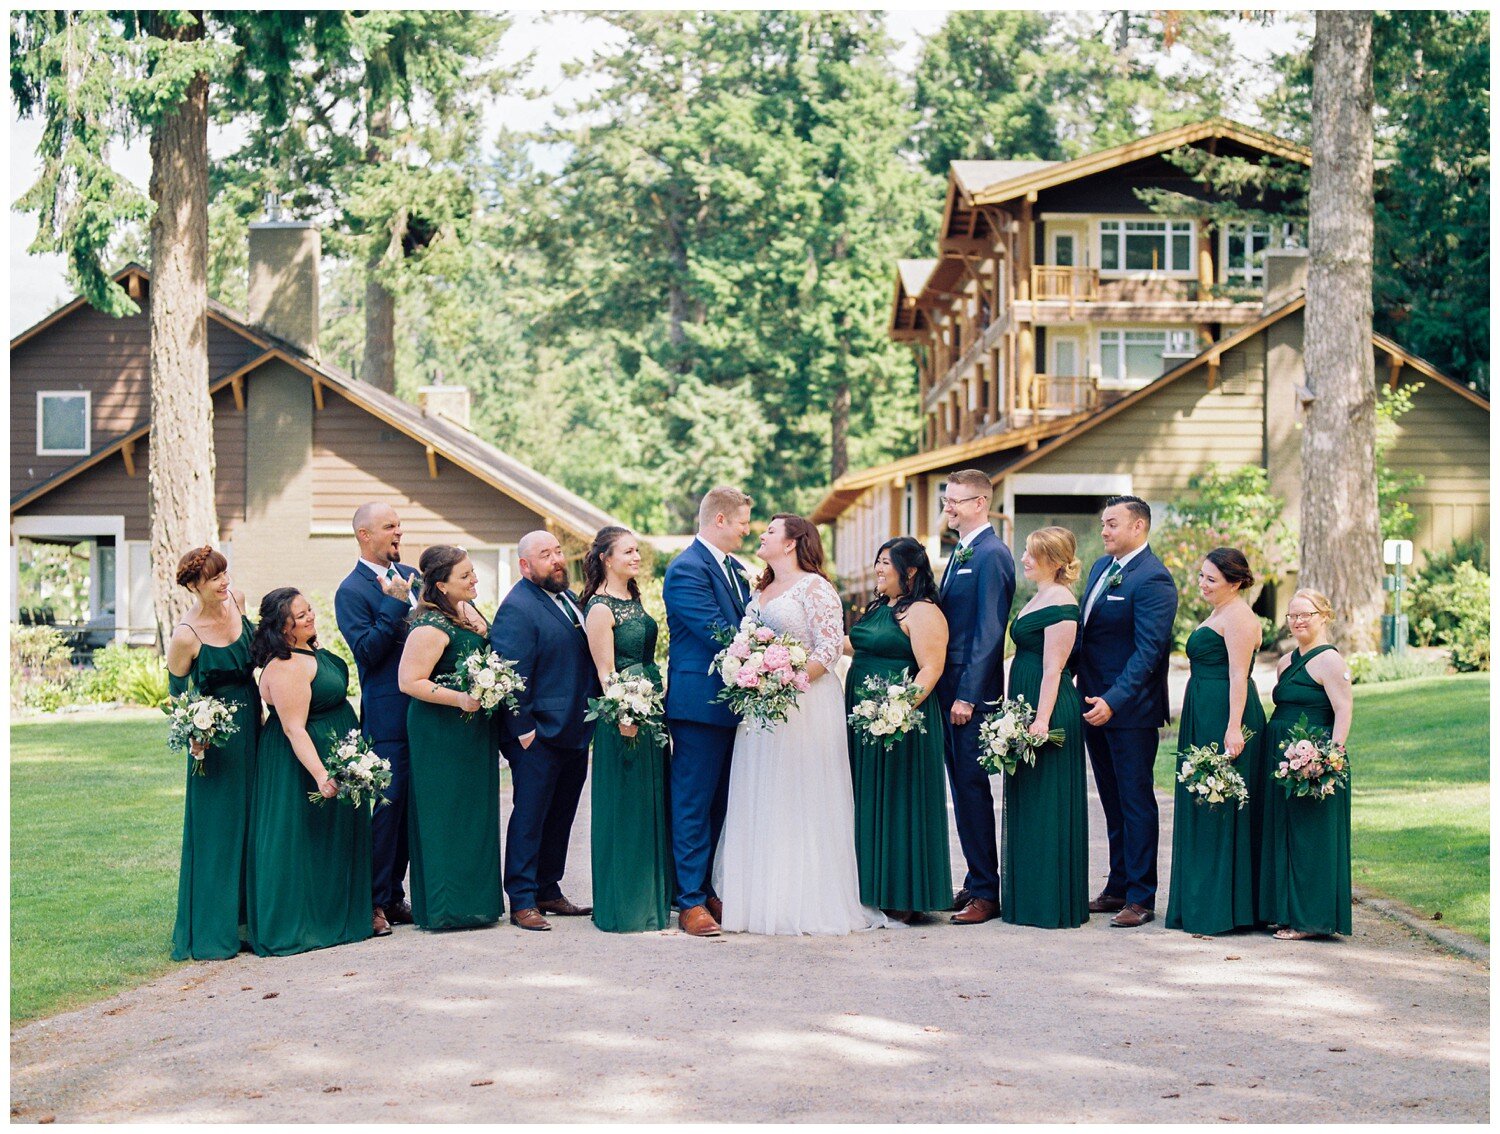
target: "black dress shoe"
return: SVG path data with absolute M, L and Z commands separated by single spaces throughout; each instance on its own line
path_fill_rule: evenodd
M 592 906 L 576 906 L 563 896 L 556 899 L 537 902 L 537 908 L 546 913 L 558 916 L 588 916 L 592 911 Z
M 384 907 L 386 918 L 390 925 L 415 924 L 409 902 L 403 900 L 395 904 Z
M 970 900 L 970 891 L 965 887 L 957 891 L 951 908 L 951 912 L 958 912 L 963 910 L 968 904 Z

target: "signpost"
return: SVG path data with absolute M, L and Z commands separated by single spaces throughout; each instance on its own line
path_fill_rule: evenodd
M 1408 619 L 1401 609 L 1402 594 L 1406 586 L 1403 569 L 1413 562 L 1413 546 L 1410 540 L 1384 540 L 1383 563 L 1393 567 L 1393 573 L 1384 576 L 1383 588 L 1393 594 L 1393 612 L 1382 616 L 1382 653 L 1401 654 L 1406 651 L 1408 639 Z

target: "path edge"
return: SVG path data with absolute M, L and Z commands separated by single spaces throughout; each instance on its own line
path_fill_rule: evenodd
M 1390 920 L 1396 921 L 1415 933 L 1426 938 L 1443 949 L 1456 953 L 1487 966 L 1489 962 L 1489 945 L 1464 932 L 1435 925 L 1430 919 L 1391 899 L 1356 888 L 1352 894 L 1360 903 Z

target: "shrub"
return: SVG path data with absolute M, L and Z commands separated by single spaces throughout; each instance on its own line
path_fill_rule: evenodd
M 119 702 L 157 707 L 165 702 L 169 693 L 168 676 L 164 661 L 154 649 L 133 647 L 119 642 L 111 642 L 92 656 L 93 671 L 85 677 L 82 693 L 84 699 L 99 702 Z
M 1441 661 L 1410 654 L 1384 654 L 1365 652 L 1349 656 L 1349 667 L 1354 684 L 1370 684 L 1426 677 L 1439 676 L 1447 672 L 1447 667 Z
M 54 711 L 76 697 L 76 673 L 71 664 L 71 648 L 63 634 L 51 626 L 20 627 L 14 625 L 11 629 L 11 702 L 13 709 L 30 709 L 42 711 Z
M 1422 646 L 1438 644 L 1443 636 L 1457 630 L 1460 620 L 1458 614 L 1449 607 L 1450 590 L 1459 564 L 1469 564 L 1487 576 L 1489 569 L 1487 545 L 1481 537 L 1465 541 L 1455 541 L 1446 551 L 1426 553 L 1424 566 L 1411 581 L 1403 606 L 1410 620 L 1410 636 L 1412 644 Z

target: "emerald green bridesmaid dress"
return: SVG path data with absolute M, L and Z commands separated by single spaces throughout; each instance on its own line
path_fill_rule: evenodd
M 219 699 L 231 708 L 238 731 L 206 753 L 203 776 L 192 775 L 193 758 L 186 755 L 186 791 L 177 912 L 170 955 L 174 961 L 230 958 L 240 951 L 246 914 L 246 868 L 249 819 L 261 715 L 261 703 L 250 660 L 251 623 L 241 614 L 241 634 L 231 645 L 221 647 L 202 644 L 187 676 L 169 675 L 169 689 L 174 696 L 190 689 Z
M 946 910 L 952 905 L 953 883 L 949 850 L 949 832 L 943 731 L 937 697 L 930 694 L 918 709 L 926 732 L 909 731 L 889 749 L 850 728 L 849 745 L 854 802 L 856 851 L 861 902 L 867 906 L 904 911 Z M 861 697 L 861 685 L 872 675 L 887 683 L 915 676 L 919 668 L 911 643 L 888 603 L 873 607 L 849 632 L 855 655 L 845 683 L 846 709 L 850 711 Z
M 1325 690 L 1306 671 L 1307 662 L 1334 646 L 1324 645 L 1294 655 L 1271 694 L 1275 707 L 1267 727 L 1266 804 L 1259 913 L 1263 921 L 1310 933 L 1351 935 L 1351 792 L 1343 786 L 1329 799 L 1286 798 L 1283 785 L 1271 777 L 1281 758 L 1280 747 L 1305 713 L 1309 728 L 1333 730 L 1334 712 Z
M 1175 789 L 1171 887 L 1165 925 L 1191 933 L 1216 934 L 1257 925 L 1255 883 L 1258 867 L 1254 857 L 1258 844 L 1257 821 L 1264 803 L 1266 770 L 1265 753 L 1266 717 L 1253 679 L 1247 675 L 1247 695 L 1241 722 L 1254 733 L 1233 764 L 1248 786 L 1248 803 L 1243 809 L 1232 803 L 1213 805 L 1196 803 L 1180 782 Z M 1229 656 L 1224 637 L 1205 625 L 1192 632 L 1185 646 L 1191 669 L 1181 714 L 1178 750 L 1217 743 L 1222 751 L 1229 718 Z
M 593 734 L 591 782 L 591 843 L 593 922 L 601 931 L 628 933 L 667 929 L 675 883 L 667 805 L 668 755 L 664 744 L 641 731 L 631 744 L 611 725 L 600 721 Z M 598 594 L 590 598 L 584 613 L 603 604 L 614 615 L 614 668 L 625 677 L 648 677 L 659 691 L 663 680 L 655 659 L 659 626 L 639 602 Z
M 410 698 L 407 717 L 409 753 L 408 822 L 411 878 L 410 899 L 414 924 L 423 929 L 450 929 L 493 925 L 502 913 L 499 817 L 500 776 L 497 737 L 492 717 L 478 712 L 465 721 L 462 710 Z M 431 675 L 434 680 L 454 672 L 460 659 L 476 649 L 489 650 L 488 638 L 470 629 L 455 625 L 437 611 L 421 614 L 412 625 L 433 627 L 448 636 L 448 642 Z
M 1063 743 L 1039 748 L 1034 766 L 1019 765 L 1015 773 L 1004 776 L 1002 837 L 1001 916 L 1005 922 L 1047 928 L 1074 928 L 1087 922 L 1089 893 L 1087 802 L 1087 780 L 1081 702 L 1069 671 L 1064 667 L 1049 726 L 1064 729 Z M 1079 606 L 1070 603 L 1042 608 L 1017 617 L 1009 630 L 1016 647 L 1007 684 L 1009 697 L 1022 697 L 1035 707 L 1040 701 L 1045 633 L 1049 626 L 1080 620 Z
M 371 804 L 356 808 L 343 801 L 310 802 L 308 796 L 318 785 L 297 759 L 273 706 L 260 735 L 251 819 L 252 832 L 247 883 L 249 941 L 260 956 L 285 956 L 371 937 Z M 325 760 L 337 743 L 360 723 L 348 699 L 348 670 L 344 661 L 329 651 L 293 650 L 317 659 L 306 728 L 320 757 Z

